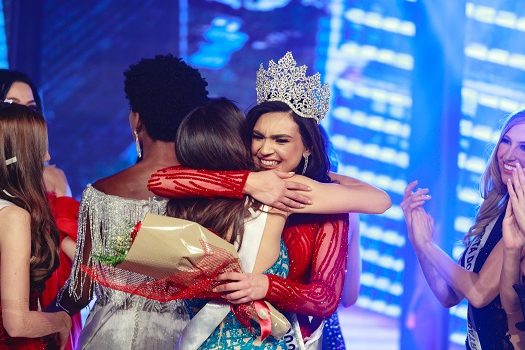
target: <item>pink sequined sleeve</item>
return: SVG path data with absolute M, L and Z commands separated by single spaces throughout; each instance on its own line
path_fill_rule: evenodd
M 166 168 L 160 169 L 151 176 L 148 182 L 148 189 L 155 194 L 162 197 L 171 198 L 212 197 L 243 198 L 243 189 L 250 171 L 220 171 L 198 170 L 187 168 L 180 166 L 175 166 Z
M 319 317 L 326 318 L 336 311 L 340 300 L 344 282 L 348 248 L 348 214 L 340 215 L 330 215 L 331 219 L 320 224 L 313 242 L 313 253 L 311 257 L 311 264 L 310 277 L 304 279 L 308 283 L 303 283 L 297 279 L 286 279 L 273 275 L 269 275 L 269 288 L 265 299 L 280 309 Z M 306 252 L 308 244 L 308 238 L 302 235 L 300 226 L 290 233 L 291 239 L 286 244 L 291 256 L 301 256 L 301 252 L 308 260 L 310 255 Z M 293 269 L 293 260 L 289 269 Z M 293 226 L 287 229 L 294 229 Z

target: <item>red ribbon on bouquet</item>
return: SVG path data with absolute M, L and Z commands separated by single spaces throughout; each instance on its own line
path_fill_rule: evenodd
M 237 253 L 232 245 L 197 223 L 180 219 L 148 214 L 141 225 L 137 225 L 133 231 L 131 245 L 123 261 L 115 266 L 105 264 L 103 259 L 99 259 L 98 263 L 87 266 L 83 265 L 82 268 L 91 278 L 102 286 L 162 302 L 183 299 L 222 299 L 221 295 L 211 290 L 223 282 L 216 280 L 217 276 L 226 272 L 242 272 Z M 253 331 L 253 319 L 260 327 L 262 340 L 272 333 L 272 318 L 277 318 L 279 326 L 274 327 L 274 335 L 282 336 L 289 329 L 281 329 L 290 325 L 283 315 L 263 301 L 258 301 L 239 305 L 232 305 L 231 309 L 241 324 Z

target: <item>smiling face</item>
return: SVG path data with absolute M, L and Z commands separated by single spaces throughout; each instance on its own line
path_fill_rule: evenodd
M 271 112 L 263 114 L 259 117 L 252 131 L 251 152 L 256 166 L 261 169 L 275 169 L 286 172 L 295 170 L 301 161 L 303 157 L 310 154 L 303 142 L 298 126 L 288 112 Z
M 503 136 L 498 147 L 496 157 L 497 155 L 498 166 L 503 184 L 506 184 L 508 179 L 512 178 L 512 172 L 518 163 L 523 167 L 525 167 L 525 123 L 517 124 L 510 128 Z
M 33 109 L 37 109 L 37 104 L 35 100 L 30 86 L 23 82 L 15 81 L 11 86 L 8 91 L 6 95 L 6 100 L 10 100 L 14 103 L 24 105 Z

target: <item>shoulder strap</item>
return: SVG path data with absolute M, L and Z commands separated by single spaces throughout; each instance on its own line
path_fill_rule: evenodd
M 11 202 L 6 200 L 0 199 L 0 209 L 4 209 L 3 208 L 11 205 L 15 205 Z

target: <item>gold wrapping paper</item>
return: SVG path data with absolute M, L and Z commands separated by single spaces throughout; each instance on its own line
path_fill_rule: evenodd
M 194 267 L 207 253 L 201 242 L 206 242 L 225 251 L 238 260 L 238 256 L 234 246 L 198 224 L 187 220 L 152 214 L 147 214 L 142 222 L 141 227 L 126 257 L 125 261 L 118 265 L 118 268 L 138 273 L 158 279 L 164 278 L 178 272 L 183 272 Z
M 241 271 L 238 255 L 234 246 L 199 224 L 191 221 L 148 213 L 145 217 L 129 251 L 124 261 L 115 267 L 120 269 L 147 276 L 157 279 L 161 279 L 188 271 L 202 270 L 203 259 L 210 259 L 210 254 L 215 259 L 227 260 L 231 261 L 226 271 Z M 265 302 L 270 310 L 272 335 L 279 340 L 292 327 L 286 317 L 269 303 Z M 213 253 L 208 247 L 213 246 Z M 218 255 L 217 250 L 222 252 Z

